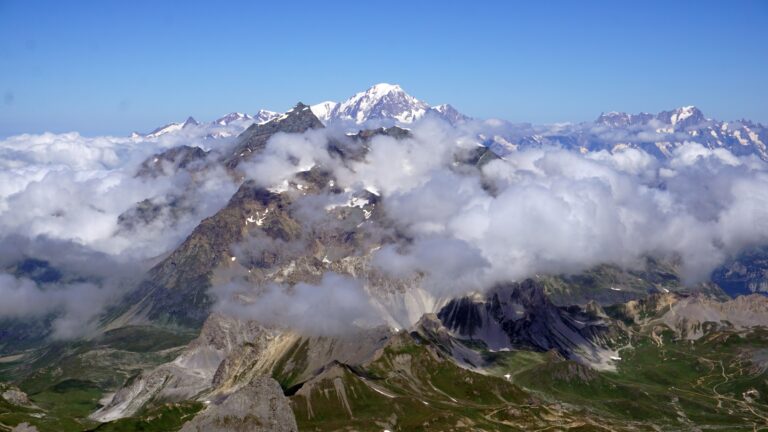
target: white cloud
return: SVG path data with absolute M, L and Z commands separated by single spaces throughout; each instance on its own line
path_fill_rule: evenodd
M 39 135 L 19 135 L 0 141 L 0 206 L 0 231 L 33 237 L 42 235 L 55 239 L 70 240 L 110 254 L 127 254 L 137 258 L 145 258 L 165 252 L 179 242 L 202 218 L 211 214 L 223 205 L 237 187 L 222 168 L 212 169 L 192 177 L 187 172 L 180 172 L 164 177 L 144 179 L 134 177 L 139 164 L 153 153 L 165 150 L 167 142 L 159 140 L 152 142 L 113 137 L 83 137 L 76 133 L 56 134 L 47 133 Z M 193 183 L 190 200 L 195 204 L 192 212 L 182 215 L 182 220 L 170 222 L 160 218 L 141 232 L 121 233 L 117 224 L 119 215 L 148 197 L 162 203 L 169 194 L 179 193 Z
M 291 286 L 270 284 L 265 287 L 250 287 L 246 284 L 234 282 L 218 288 L 215 292 L 219 297 L 216 309 L 225 314 L 260 322 L 265 325 L 293 329 L 309 335 L 336 335 L 349 332 L 352 327 L 367 328 L 381 323 L 360 280 L 328 271 L 317 284 L 301 282 Z
M 478 128 L 534 133 L 535 126 L 471 122 L 457 129 L 430 118 L 412 125 L 412 137 L 399 140 L 377 135 L 366 144 L 368 151 L 364 161 L 342 161 L 329 155 L 326 142 L 338 132 L 326 130 L 272 137 L 264 152 L 240 166 L 247 176 L 266 188 L 280 185 L 295 174 L 317 165 L 333 170 L 344 197 L 331 194 L 295 200 L 296 214 L 306 224 L 324 224 L 319 214 L 367 188 L 382 194 L 377 209 L 385 214 L 386 238 L 399 238 L 398 243 L 386 245 L 374 254 L 374 264 L 386 273 L 403 278 L 414 276 L 436 297 L 489 288 L 498 281 L 517 280 L 541 273 L 576 273 L 605 262 L 632 267 L 646 254 L 681 257 L 686 282 L 695 283 L 706 279 L 713 268 L 748 245 L 768 243 L 768 169 L 763 161 L 689 143 L 677 147 L 669 160 L 660 160 L 640 150 L 602 151 L 581 154 L 548 145 L 513 152 L 478 169 L 457 164 L 457 157 L 476 148 Z M 116 261 L 136 262 L 170 251 L 200 220 L 223 206 L 237 187 L 221 166 L 194 173 L 180 171 L 148 180 L 133 177 L 140 161 L 174 142 L 171 138 L 151 142 L 111 137 L 89 138 L 74 134 L 17 135 L 0 143 L 0 231 L 32 239 L 44 238 L 103 253 Z M 254 287 L 239 283 L 215 291 L 224 301 L 218 306 L 230 312 L 312 332 L 335 333 L 347 326 L 379 321 L 360 282 L 329 272 L 319 283 Z M 40 309 L 0 310 L 0 315 L 61 312 L 61 335 L 67 334 L 66 317 L 86 316 L 70 298 L 94 297 L 97 311 L 115 295 L 104 281 L 59 284 L 61 295 L 21 277 L 5 276 L 2 291 L 14 304 L 51 295 L 49 302 L 39 302 Z M 182 190 L 193 209 L 175 218 L 166 207 L 158 219 L 131 232 L 121 231 L 116 218 L 145 197 L 162 205 Z M 261 300 L 240 304 L 228 301 L 237 289 L 254 295 L 262 289 Z M 308 239 L 284 247 L 303 253 Z M 645 129 L 625 131 L 636 139 Z M 564 134 L 577 126 L 558 125 Z M 243 243 L 235 248 L 260 247 Z

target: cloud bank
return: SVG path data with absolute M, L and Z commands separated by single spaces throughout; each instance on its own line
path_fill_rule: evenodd
M 367 293 L 363 288 L 363 282 L 351 277 L 332 272 L 326 272 L 318 284 L 300 282 L 294 285 L 269 284 L 264 287 L 250 287 L 246 284 L 238 283 L 231 283 L 217 289 L 221 299 L 217 308 L 219 312 L 242 319 L 255 320 L 269 326 L 293 329 L 303 334 L 324 336 L 344 334 L 357 327 L 370 327 L 384 322 L 378 317 Z M 238 301 L 227 301 L 233 295 L 237 296 Z
M 632 148 L 582 153 L 554 145 L 523 146 L 479 167 L 462 162 L 484 142 L 480 132 L 494 133 L 505 125 L 478 121 L 456 128 L 431 117 L 414 124 L 407 139 L 375 136 L 369 142 L 348 144 L 362 147 L 365 157 L 342 160 L 327 151 L 328 140 L 344 140 L 335 129 L 275 135 L 262 153 L 240 166 L 246 177 L 262 186 L 294 194 L 294 213 L 304 227 L 329 226 L 367 230 L 373 267 L 387 276 L 417 280 L 432 295 L 440 298 L 488 289 L 497 283 L 542 274 L 577 273 L 603 263 L 637 267 L 646 255 L 680 259 L 685 284 L 706 281 L 714 268 L 746 247 L 768 243 L 768 165 L 753 156 L 737 156 L 724 149 L 709 149 L 690 141 L 674 149 L 667 159 Z M 89 138 L 74 134 L 19 135 L 0 142 L 0 234 L 29 242 L 14 249 L 13 242 L 3 242 L 0 293 L 7 301 L 0 310 L 0 318 L 40 317 L 54 312 L 62 320 L 56 331 L 62 337 L 73 334 L 78 325 L 90 321 L 125 289 L 130 274 L 140 274 L 152 258 L 172 250 L 202 219 L 220 209 L 239 186 L 211 155 L 205 171 L 166 169 L 166 176 L 136 177 L 141 161 L 178 143 L 173 137 L 151 141 L 110 137 Z M 214 289 L 221 299 L 238 295 L 245 302 L 218 304 L 225 312 L 316 333 L 335 334 L 350 326 L 381 322 L 368 294 L 370 282 L 328 271 L 320 280 L 289 284 L 221 284 Z M 91 273 L 84 282 L 73 279 L 46 283 L 12 271 L 14 260 L 44 256 L 44 243 L 70 249 L 66 256 L 100 257 L 126 279 L 97 274 L 86 260 L 56 261 L 66 274 Z M 334 186 L 343 192 L 304 196 L 287 184 L 295 175 L 318 165 L 332 172 Z M 371 192 L 378 195 L 376 224 L 361 217 L 348 227 L 327 212 L 353 203 L 358 195 Z M 290 254 L 305 254 L 310 238 L 291 245 L 257 238 L 232 247 L 239 257 L 281 247 Z M 146 199 L 139 223 L 126 228 L 118 220 Z M 88 305 L 77 302 L 85 297 L 94 301 Z M 525 126 L 526 132 L 536 132 L 535 126 Z M 637 137 L 646 130 L 628 131 Z M 378 240 L 385 244 L 372 250 Z
M 340 184 L 350 190 L 366 188 L 380 192 L 386 214 L 413 240 L 402 247 L 390 246 L 378 252 L 376 263 L 392 273 L 419 269 L 440 280 L 435 285 L 445 286 L 455 279 L 456 292 L 483 288 L 496 281 L 522 278 L 539 273 L 575 273 L 604 262 L 631 267 L 647 254 L 681 257 L 686 283 L 696 283 L 707 279 L 711 270 L 729 256 L 750 245 L 768 241 L 766 194 L 768 181 L 765 163 L 753 157 L 737 157 L 723 149 L 710 150 L 696 143 L 687 143 L 676 149 L 668 160 L 661 160 L 637 149 L 582 154 L 555 147 L 532 148 L 513 152 L 484 166 L 479 174 L 460 170 L 451 162 L 477 140 L 438 122 L 423 122 L 414 127 L 412 139 L 398 140 L 383 136 L 372 139 L 366 159 L 344 166 L 329 161 L 327 155 L 297 164 L 286 163 L 293 168 L 273 177 L 283 179 L 314 164 L 332 165 Z M 282 155 L 278 151 L 263 158 L 264 163 L 276 168 Z M 287 148 L 286 141 L 297 145 L 294 137 L 286 136 L 279 141 L 281 148 Z M 264 185 L 276 185 L 263 179 Z M 484 184 L 492 185 L 492 194 Z
M 365 159 L 342 161 L 327 154 L 326 142 L 334 131 L 314 131 L 301 135 L 280 135 L 269 141 L 266 151 L 244 167 L 245 174 L 263 186 L 283 190 L 293 175 L 318 165 L 331 170 L 342 195 L 314 195 L 306 213 L 315 215 L 366 190 L 378 193 L 386 228 L 399 234 L 371 254 L 373 267 L 393 278 L 418 278 L 422 287 L 439 299 L 489 289 L 493 284 L 544 274 L 576 274 L 600 264 L 613 264 L 626 268 L 640 268 L 648 255 L 681 262 L 682 282 L 691 286 L 708 280 L 713 269 L 748 246 L 768 243 L 768 165 L 754 156 L 736 156 L 724 149 L 709 149 L 697 143 L 685 142 L 664 159 L 633 148 L 583 153 L 552 145 L 524 147 L 477 168 L 459 163 L 480 144 L 475 130 L 455 128 L 430 118 L 413 125 L 412 137 L 400 140 L 380 135 L 367 142 Z M 297 320 L 273 316 L 269 311 L 291 310 L 288 299 L 271 288 L 263 298 L 249 303 L 254 316 L 282 326 Z M 301 295 L 322 303 L 324 287 L 307 295 L 302 288 Z M 337 330 L 344 324 L 323 324 Z M 343 323 L 353 322 L 342 313 Z
M 143 160 L 176 144 L 174 137 L 152 141 L 117 137 L 85 137 L 73 132 L 62 134 L 18 135 L 0 141 L 0 295 L 3 299 L 0 309 L 0 319 L 38 319 L 53 314 L 53 337 L 73 337 L 91 330 L 94 320 L 109 304 L 118 300 L 121 294 L 135 285 L 125 282 L 143 273 L 149 260 L 172 249 L 205 217 L 217 211 L 235 190 L 237 186 L 221 167 L 194 173 L 172 169 L 166 175 L 154 177 L 136 177 L 137 169 Z M 71 275 L 68 281 L 40 282 L 14 272 L 15 265 L 28 259 L 45 260 L 59 272 Z M 160 207 L 157 217 L 129 227 L 121 226 L 120 217 L 146 199 Z M 178 195 L 183 195 L 186 205 L 183 211 L 171 211 Z M 200 140 L 191 144 L 208 144 Z

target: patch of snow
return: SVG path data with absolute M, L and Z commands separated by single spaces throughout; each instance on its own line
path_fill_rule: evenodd
M 268 188 L 269 191 L 273 193 L 281 193 L 287 191 L 289 188 L 289 184 L 287 180 L 284 180 L 283 182 L 275 186 Z
M 680 122 L 684 121 L 685 119 L 689 118 L 693 115 L 695 107 L 693 106 L 686 106 L 678 109 L 671 117 L 671 123 L 673 126 Z
M 389 398 L 395 398 L 395 396 L 393 395 L 391 395 L 381 390 L 374 386 L 369 384 L 369 387 L 375 391 Z
M 334 110 L 338 106 L 338 102 L 329 101 L 325 101 L 314 105 L 313 104 L 310 108 L 314 115 L 319 119 L 324 122 L 329 121 Z
M 348 203 L 347 205 L 350 207 L 359 207 L 361 208 L 368 204 L 369 202 L 367 199 L 355 197 L 352 197 Z

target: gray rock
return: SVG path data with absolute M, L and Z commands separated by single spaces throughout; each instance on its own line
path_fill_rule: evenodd
M 541 285 L 532 279 L 527 279 L 521 283 L 501 284 L 483 297 L 465 297 L 452 300 L 436 314 L 442 323 L 454 333 L 463 337 L 483 341 L 490 349 L 518 348 L 545 351 L 555 350 L 566 358 L 581 361 L 597 368 L 605 367 L 605 360 L 613 355 L 613 348 L 624 340 L 625 332 L 619 324 L 607 319 L 606 314 L 592 305 L 585 310 L 578 307 L 558 307 L 548 299 Z
M 288 399 L 284 396 L 278 382 L 269 377 L 263 376 L 254 379 L 247 385 L 220 401 L 213 402 L 202 412 L 182 427 L 181 432 L 294 432 L 298 430 L 294 415 L 290 407 Z
M 36 427 L 25 422 L 23 422 L 14 427 L 11 431 L 12 432 L 38 432 L 38 430 Z
M 21 406 L 32 406 L 32 404 L 28 397 L 26 393 L 14 387 L 11 387 L 5 390 L 4 390 L 1 396 L 5 400 L 9 403 L 14 405 Z
M 263 124 L 253 124 L 239 136 L 234 150 L 230 156 L 226 157 L 223 161 L 228 168 L 233 169 L 244 160 L 248 159 L 264 150 L 269 139 L 278 132 L 287 133 L 301 133 L 311 129 L 320 129 L 325 127 L 312 112 L 309 107 L 299 102 L 294 108 L 283 115 Z

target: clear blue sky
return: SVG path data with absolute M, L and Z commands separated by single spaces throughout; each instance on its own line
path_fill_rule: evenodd
M 377 82 L 400 83 L 410 94 L 434 104 L 448 102 L 471 116 L 535 122 L 578 121 L 593 119 L 602 111 L 655 111 L 695 103 L 709 116 L 725 119 L 749 118 L 768 123 L 768 1 L 604 1 L 458 2 L 438 1 L 336 2 L 66 1 L 0 0 L 0 136 L 26 132 L 78 130 L 86 134 L 123 134 L 135 130 L 146 131 L 166 122 L 184 119 L 189 114 L 206 121 L 231 111 L 285 110 L 299 100 L 306 103 L 342 99 Z

